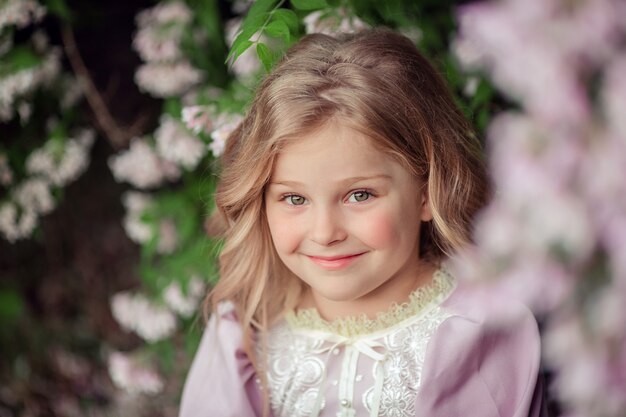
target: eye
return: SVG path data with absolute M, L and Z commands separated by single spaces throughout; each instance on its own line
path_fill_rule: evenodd
M 293 194 L 291 195 L 287 195 L 283 197 L 283 200 L 287 202 L 287 204 L 296 206 L 303 205 L 306 201 L 307 200 L 303 197 L 298 195 Z
M 369 191 L 365 190 L 359 190 L 354 192 L 349 196 L 348 201 L 349 202 L 354 203 L 363 202 L 369 199 L 372 195 Z

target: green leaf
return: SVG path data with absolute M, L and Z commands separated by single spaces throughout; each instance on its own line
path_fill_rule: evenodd
M 277 0 L 256 0 L 253 4 L 243 21 L 240 30 L 240 35 L 243 34 L 245 39 L 249 39 L 252 35 L 260 30 L 268 19 L 270 13 L 279 1 Z
M 258 56 L 260 60 L 263 64 L 267 72 L 269 72 L 272 66 L 273 61 L 273 57 L 272 53 L 269 48 L 265 44 L 261 43 L 257 43 L 256 50 Z
M 259 14 L 265 14 L 271 11 L 275 7 L 279 0 L 257 0 L 253 2 L 252 6 L 246 15 L 246 19 L 251 18 Z
M 288 43 L 290 39 L 290 32 L 289 28 L 287 24 L 281 20 L 275 20 L 266 26 L 264 30 L 269 35 L 273 37 L 282 38 Z
M 282 9 L 276 9 L 272 14 L 272 21 L 281 21 L 285 23 L 288 27 L 291 33 L 294 34 L 298 33 L 300 25 L 299 17 L 292 10 L 280 8 Z
M 48 10 L 53 14 L 57 16 L 66 21 L 71 20 L 71 13 L 69 8 L 64 0 L 48 0 L 44 2 Z
M 311 10 L 315 10 L 323 8 L 328 7 L 328 3 L 324 0 L 291 0 L 291 5 L 295 8 L 299 10 L 304 10 L 306 11 Z
M 0 63 L 0 76 L 5 76 L 15 72 L 17 72 L 35 67 L 41 64 L 42 60 L 36 53 L 29 48 L 24 46 L 17 46 L 7 52 Z
M 233 47 L 229 53 L 226 60 L 227 62 L 232 60 L 233 62 L 251 46 L 253 42 L 247 39 L 241 41 L 238 37 L 233 44 Z
M 18 292 L 12 289 L 8 290 L 0 290 L 0 322 L 2 323 L 15 321 L 22 313 L 24 309 L 24 304 L 22 298 Z

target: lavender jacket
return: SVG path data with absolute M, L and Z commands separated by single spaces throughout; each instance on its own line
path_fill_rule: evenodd
M 540 358 L 540 339 L 535 319 L 526 307 L 511 300 L 495 304 L 487 302 L 474 291 L 454 284 L 446 286 L 444 275 L 437 287 L 413 294 L 410 302 L 395 309 L 391 318 L 397 322 L 382 328 L 370 327 L 365 333 L 352 326 L 333 326 L 293 314 L 270 329 L 266 368 L 272 416 L 333 416 L 506 417 L 547 416 L 539 372 Z M 180 417 L 242 417 L 263 416 L 262 391 L 254 368 L 241 346 L 241 330 L 231 305 L 223 304 L 209 322 L 187 378 L 181 404 Z

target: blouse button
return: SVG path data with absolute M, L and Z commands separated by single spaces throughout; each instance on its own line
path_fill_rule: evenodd
M 333 354 L 335 355 L 339 355 L 340 351 L 338 348 L 336 348 L 333 350 Z
M 346 407 L 346 408 L 350 406 L 350 402 L 346 399 L 342 399 L 340 402 L 340 403 L 342 407 Z
M 357 382 L 360 382 L 362 380 L 363 376 L 359 374 L 360 375 L 355 376 L 357 377 L 355 378 Z

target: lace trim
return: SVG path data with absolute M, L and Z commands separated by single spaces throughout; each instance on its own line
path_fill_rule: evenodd
M 449 294 L 454 287 L 454 280 L 446 269 L 440 268 L 434 272 L 432 282 L 425 286 L 418 288 L 410 294 L 408 301 L 400 304 L 395 303 L 391 305 L 387 311 L 378 313 L 375 319 L 369 319 L 365 314 L 337 319 L 330 322 L 322 318 L 314 307 L 287 313 L 286 320 L 292 328 L 322 331 L 338 334 L 349 338 L 372 333 L 389 328 L 420 313 L 427 306 L 432 302 Z

